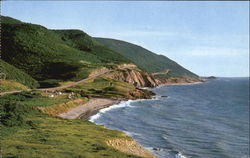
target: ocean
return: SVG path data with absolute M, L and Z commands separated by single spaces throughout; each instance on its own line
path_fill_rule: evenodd
M 101 110 L 95 115 L 90 118 L 90 121 L 106 126 L 108 128 L 123 131 L 133 138 L 143 146 L 160 158 L 245 158 L 249 158 L 249 78 L 219 78 L 209 80 L 204 83 L 176 85 L 166 85 L 151 89 L 157 96 L 153 99 L 146 100 L 126 101 Z

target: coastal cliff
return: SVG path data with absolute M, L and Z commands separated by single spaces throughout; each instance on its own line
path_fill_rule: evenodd
M 202 82 L 203 80 L 199 78 L 195 77 L 188 77 L 190 76 L 184 77 L 174 77 L 162 78 L 156 77 L 152 74 L 150 74 L 146 72 L 140 70 L 136 65 L 132 64 L 126 64 L 126 66 L 124 66 L 125 64 L 124 65 L 120 65 L 117 70 L 104 75 L 109 79 L 111 79 L 125 82 L 133 84 L 134 86 L 138 88 L 145 87 L 154 87 L 158 86 L 162 84 L 178 84 L 185 83 Z M 106 70 L 104 67 L 103 70 Z
M 68 120 L 57 117 L 62 113 L 69 112 L 71 117 L 75 117 L 74 112 L 81 113 L 85 113 L 85 119 L 95 112 L 102 108 L 110 105 L 111 100 L 117 102 L 124 100 L 135 99 L 149 99 L 155 94 L 144 87 L 155 87 L 161 84 L 170 83 L 176 83 L 193 82 L 192 78 L 198 78 L 196 75 L 188 71 L 168 58 L 155 54 L 137 46 L 126 45 L 125 49 L 120 50 L 111 48 L 99 42 L 81 30 L 52 30 L 39 25 L 27 23 L 8 17 L 1 16 L 2 34 L 2 48 L 0 64 L 1 69 L 0 74 L 0 81 L 5 84 L 0 84 L 1 95 L 0 106 L 3 112 L 1 122 L 3 149 L 0 154 L 4 157 L 52 157 L 93 157 L 116 157 L 123 158 L 143 156 L 144 151 L 137 153 L 133 152 L 143 148 L 138 146 L 132 141 L 126 141 L 126 139 L 132 139 L 120 132 L 106 129 L 86 121 L 76 119 Z M 124 150 L 125 145 L 131 152 Z M 103 102 L 108 99 L 110 102 Z M 20 90 L 20 86 L 25 88 Z
M 118 71 L 110 73 L 105 76 L 111 79 L 127 82 L 132 84 L 137 87 L 154 87 L 158 85 L 157 81 L 152 76 L 147 73 L 140 71 L 139 71 L 135 69 L 119 69 Z

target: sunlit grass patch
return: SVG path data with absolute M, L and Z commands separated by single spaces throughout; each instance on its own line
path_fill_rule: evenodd
M 43 93 L 35 92 L 23 92 L 23 93 L 0 96 L 0 107 L 1 111 L 0 115 L 1 119 L 1 126 L 0 124 L 1 132 L 1 155 L 4 157 L 37 158 L 50 158 L 75 157 L 98 158 L 110 157 L 119 158 L 137 157 L 135 156 L 123 153 L 109 146 L 105 143 L 107 140 L 116 138 L 131 139 L 119 131 L 109 130 L 101 126 L 96 125 L 88 121 L 78 120 L 72 120 L 62 119 L 39 112 L 38 107 L 51 107 L 62 104 L 66 101 L 62 98 L 52 98 L 46 97 Z
M 59 114 L 62 113 L 66 112 L 70 109 L 83 104 L 87 103 L 88 99 L 86 98 L 81 98 L 83 99 L 78 98 L 78 99 L 67 101 L 69 102 L 65 102 L 63 103 L 57 104 L 50 106 L 43 107 L 39 107 L 39 111 L 40 110 L 45 113 L 52 115 L 54 115 L 54 116 Z
M 109 79 L 102 77 L 98 77 L 92 80 L 87 83 L 83 83 L 66 89 L 66 91 L 79 93 L 82 95 L 80 96 L 95 97 L 101 97 L 114 98 L 118 98 L 124 96 L 125 96 L 131 91 L 135 90 L 135 88 L 132 84 L 125 82 L 114 80 Z
M 0 79 L 0 92 L 3 92 L 17 90 L 27 90 L 28 88 L 20 83 L 17 82 L 12 80 L 4 80 Z
M 105 141 L 109 139 L 119 138 L 130 139 L 122 134 L 123 133 L 117 131 L 105 129 L 104 127 L 96 125 L 87 121 L 75 120 L 66 120 L 45 116 L 41 117 L 33 117 L 28 119 L 32 120 L 36 127 L 37 128 L 32 129 L 28 127 L 20 127 L 17 129 L 10 135 L 5 135 L 1 142 L 2 149 L 3 149 L 1 154 L 6 157 L 10 156 L 17 157 L 51 157 L 53 154 L 53 157 L 83 157 L 92 158 L 113 157 L 117 157 L 121 158 L 126 157 L 137 157 L 130 155 L 126 154 L 106 145 Z M 3 127 L 4 130 L 13 130 L 7 127 Z

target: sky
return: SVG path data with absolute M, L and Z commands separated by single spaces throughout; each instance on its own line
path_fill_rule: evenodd
M 22 21 L 42 25 L 50 29 L 80 29 L 92 36 L 118 39 L 137 44 L 155 53 L 165 55 L 191 71 L 201 76 L 239 77 L 244 77 L 249 76 L 249 2 L 245 1 L 188 1 L 97 1 L 5 1 L 1 2 L 1 15 L 13 17 Z

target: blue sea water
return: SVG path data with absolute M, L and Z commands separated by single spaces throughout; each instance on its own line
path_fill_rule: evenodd
M 152 89 L 157 95 L 156 99 L 146 100 L 142 100 L 122 102 L 121 103 L 102 110 L 96 115 L 92 116 L 90 120 L 98 124 L 105 125 L 107 128 L 120 130 L 125 132 L 146 148 L 151 151 L 160 158 L 183 158 L 187 157 L 194 158 L 249 158 L 249 78 L 217 78 L 219 79 L 208 80 L 206 83 L 181 85 L 167 85 Z M 169 96 L 167 97 L 159 97 L 161 96 Z

